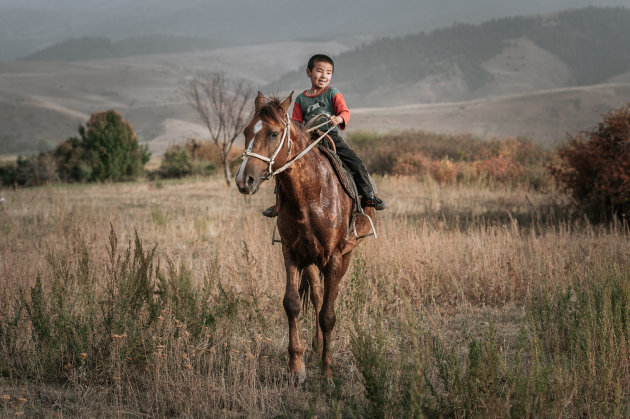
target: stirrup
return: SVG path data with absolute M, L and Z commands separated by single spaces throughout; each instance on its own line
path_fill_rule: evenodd
M 274 243 L 282 243 L 282 240 L 280 239 L 276 239 L 277 223 L 277 221 L 274 227 L 272 235 L 272 246 L 276 244 Z
M 378 237 L 375 228 L 374 224 L 370 216 L 364 212 L 362 207 L 358 207 L 358 210 L 353 211 L 353 214 L 351 222 L 351 226 L 350 226 L 357 241 L 360 239 L 371 236 L 373 235 L 375 239 Z M 367 218 L 371 226 L 372 232 L 358 237 L 358 234 L 356 228 L 356 220 L 357 216 L 363 216 Z

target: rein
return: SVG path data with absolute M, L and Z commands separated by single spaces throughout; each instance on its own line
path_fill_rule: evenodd
M 275 162 L 275 159 L 284 145 L 286 138 L 289 149 L 288 152 L 288 156 L 290 156 L 293 142 L 290 136 L 290 131 L 291 119 L 287 113 L 287 120 L 282 122 L 285 127 L 283 133 L 280 143 L 274 152 L 270 157 L 266 157 L 251 151 L 254 142 L 253 138 L 248 148 L 242 154 L 242 159 L 249 157 L 253 157 L 268 163 L 268 170 L 263 174 L 262 178 L 266 180 L 284 171 L 292 165 L 296 161 L 301 158 L 319 143 L 334 127 L 334 126 L 324 133 L 301 152 L 293 158 L 288 160 L 282 167 L 274 171 L 272 167 Z M 308 133 L 328 123 L 327 121 L 316 126 L 307 129 Z
M 283 125 L 285 126 L 281 140 L 278 146 L 271 157 L 266 157 L 251 151 L 253 147 L 254 140 L 252 139 L 247 149 L 242 154 L 242 159 L 253 157 L 268 163 L 268 168 L 261 178 L 267 180 L 276 175 L 284 171 L 288 168 L 296 161 L 300 159 L 319 143 L 334 127 L 333 126 L 320 136 L 295 157 L 290 159 L 281 167 L 274 171 L 272 167 L 278 154 L 283 147 L 286 139 L 289 147 L 288 156 L 290 156 L 293 142 L 290 136 L 290 129 L 291 121 L 288 113 L 286 121 L 282 121 Z M 377 234 L 371 217 L 364 213 L 359 201 L 357 192 L 357 207 L 353 212 L 349 227 L 348 236 L 352 231 L 356 240 L 372 235 L 376 238 Z M 362 216 L 367 217 L 373 232 L 359 237 L 356 228 L 356 218 Z M 315 126 L 308 128 L 306 132 L 310 132 L 323 126 L 329 123 L 326 121 Z M 275 239 L 275 229 L 272 238 L 272 244 L 281 241 Z

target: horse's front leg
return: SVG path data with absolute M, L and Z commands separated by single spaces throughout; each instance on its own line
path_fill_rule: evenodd
M 288 346 L 289 358 L 289 371 L 298 375 L 299 382 L 302 383 L 306 379 L 305 365 L 302 358 L 304 350 L 300 341 L 298 324 L 301 305 L 299 293 L 299 285 L 300 273 L 294 259 L 286 247 L 287 246 L 283 246 L 286 274 L 286 286 L 283 304 L 287 316 L 289 328 L 289 342 Z
M 322 366 L 322 372 L 328 379 L 332 379 L 332 366 L 330 353 L 332 332 L 336 322 L 336 317 L 334 305 L 338 294 L 340 281 L 348 267 L 350 259 L 350 252 L 343 256 L 339 252 L 331 257 L 329 262 L 324 272 L 324 291 L 323 302 L 319 317 L 319 320 L 323 335 Z
M 319 314 L 322 306 L 323 298 L 323 292 L 318 268 L 314 265 L 311 265 L 304 270 L 303 275 L 307 275 L 307 279 L 310 286 L 310 299 L 315 310 L 315 317 L 316 329 L 313 338 L 312 346 L 315 353 L 317 353 L 323 347 L 323 338 L 321 326 L 319 320 Z

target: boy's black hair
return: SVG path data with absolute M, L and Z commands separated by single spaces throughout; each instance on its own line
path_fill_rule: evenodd
M 332 59 L 328 56 L 323 54 L 315 54 L 310 58 L 308 62 L 307 67 L 311 72 L 313 68 L 316 62 L 322 62 L 329 63 L 333 68 L 333 72 L 334 70 L 334 63 Z

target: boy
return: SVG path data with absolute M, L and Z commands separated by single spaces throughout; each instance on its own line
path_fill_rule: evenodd
M 352 172 L 359 193 L 362 197 L 362 205 L 373 207 L 378 210 L 386 209 L 386 203 L 375 196 L 366 168 L 358 157 L 339 135 L 338 128 L 345 129 L 350 117 L 350 113 L 343 97 L 339 90 L 329 85 L 334 71 L 334 61 L 329 57 L 322 54 L 316 54 L 310 58 L 307 65 L 306 74 L 311 82 L 311 88 L 299 94 L 295 101 L 292 117 L 294 121 L 306 124 L 316 117 L 315 126 L 327 120 L 329 124 L 319 128 L 322 132 L 328 131 L 331 125 L 335 127 L 328 133 L 334 142 L 337 154 L 346 167 Z M 277 216 L 278 211 L 277 204 L 263 211 L 263 215 L 270 217 Z

